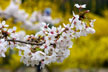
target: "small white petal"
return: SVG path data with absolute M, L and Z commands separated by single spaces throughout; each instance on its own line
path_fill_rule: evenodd
M 71 23 L 72 22 L 72 18 L 69 18 L 69 22 Z
M 5 57 L 5 55 L 6 54 L 2 53 L 2 57 Z
M 4 21 L 2 21 L 2 25 L 5 25 L 6 22 Z
M 14 30 L 11 29 L 9 29 L 8 32 L 10 33 Z
M 82 5 L 81 4 L 81 8 L 86 8 L 86 4 Z
M 16 27 L 12 27 L 14 28 L 12 29 L 16 31 Z
M 3 26 L 8 27 L 10 25 L 5 25 Z
M 0 28 L 2 28 L 2 24 L 0 24 Z
M 7 28 L 3 28 L 4 31 L 7 31 Z
M 80 8 L 80 5 L 78 4 L 73 5 L 78 8 Z

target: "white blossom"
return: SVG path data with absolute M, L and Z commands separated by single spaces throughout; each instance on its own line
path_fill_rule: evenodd
M 88 34 L 91 33 L 91 34 L 95 33 L 95 30 L 92 28 L 88 27 L 86 30 Z
M 5 21 L 2 21 L 1 25 L 0 23 L 0 28 L 7 27 L 9 26 L 7 25 L 6 25 Z
M 45 53 L 41 51 L 36 51 L 38 52 L 32 53 L 32 56 L 34 56 L 30 59 L 35 60 L 36 60 L 40 61 L 44 59 L 46 55 Z
M 5 53 L 7 50 L 7 43 L 4 39 L 0 39 L 0 57 L 5 57 Z
M 73 5 L 78 8 L 86 8 L 86 4 L 81 5 L 77 4 Z

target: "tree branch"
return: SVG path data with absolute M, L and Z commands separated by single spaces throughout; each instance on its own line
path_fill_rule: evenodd
M 18 40 L 11 39 L 7 39 L 6 41 L 17 42 L 26 44 L 35 45 L 41 45 L 45 43 L 46 42 L 39 43 L 26 41 L 27 42 Z

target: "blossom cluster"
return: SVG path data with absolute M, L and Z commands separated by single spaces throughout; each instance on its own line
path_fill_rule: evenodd
M 18 33 L 15 30 L 17 29 L 14 27 L 11 29 L 7 29 L 8 25 L 6 25 L 4 21 L 0 24 L 0 55 L 1 57 L 5 57 L 5 53 L 8 47 L 9 49 L 9 46 L 12 50 L 15 46 L 15 48 L 19 49 L 19 54 L 21 57 L 21 61 L 28 66 L 30 65 L 34 66 L 39 64 L 41 61 L 41 66 L 43 66 L 52 62 L 61 62 L 70 55 L 70 50 L 68 49 L 73 47 L 72 46 L 73 44 L 72 39 L 79 38 L 81 36 L 86 36 L 87 34 L 91 34 L 95 33 L 95 31 L 93 27 L 94 25 L 94 21 L 96 20 L 89 20 L 89 23 L 83 20 L 85 18 L 81 16 L 76 14 L 73 11 L 73 17 L 71 18 L 69 18 L 69 24 L 63 24 L 63 26 L 56 27 L 52 26 L 52 28 L 49 28 L 49 24 L 43 23 L 42 24 L 41 31 L 40 31 L 34 35 L 26 35 L 23 33 L 22 32 Z M 79 7 L 82 8 L 84 7 Z M 21 35 L 23 36 L 20 36 Z
M 5 10 L 1 10 L 0 8 L 0 17 L 1 17 L 7 20 L 7 19 L 12 18 L 14 19 L 14 22 L 22 22 L 23 25 L 21 26 L 25 28 L 25 29 L 34 30 L 39 30 L 42 25 L 41 22 L 44 22 L 49 23 L 54 25 L 55 24 L 59 23 L 60 21 L 60 19 L 59 18 L 55 19 L 51 19 L 53 18 L 49 15 L 45 15 L 44 13 L 44 16 L 41 12 L 35 11 L 30 15 L 32 16 L 29 16 L 29 14 L 25 12 L 25 10 L 19 8 L 20 4 L 21 4 L 21 0 L 11 0 L 10 4 Z

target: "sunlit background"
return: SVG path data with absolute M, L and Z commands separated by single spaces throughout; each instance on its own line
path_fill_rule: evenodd
M 72 17 L 72 11 L 75 11 L 76 14 L 78 10 L 74 7 L 74 4 L 78 3 L 79 4 L 87 4 L 87 9 L 91 11 L 91 13 L 88 13 L 87 16 L 88 17 L 92 19 L 96 19 L 95 26 L 96 33 L 92 35 L 88 35 L 87 37 L 82 37 L 75 40 L 74 41 L 73 47 L 69 50 L 71 50 L 71 53 L 69 57 L 65 59 L 62 63 L 53 63 L 49 65 L 46 66 L 43 72 L 108 72 L 108 34 L 108 0 L 21 0 L 21 2 L 19 6 L 19 9 L 24 10 L 29 16 L 35 11 L 39 12 L 42 14 L 44 14 L 45 10 L 48 9 L 50 10 L 50 13 L 48 13 L 52 19 L 59 19 L 59 22 L 52 25 L 57 26 L 63 23 L 68 23 L 69 21 L 68 19 Z M 9 51 L 5 54 L 8 55 L 4 58 L 0 58 L 0 72 L 35 72 L 36 68 L 34 67 L 28 67 L 24 65 L 24 64 L 20 62 L 20 58 L 18 55 L 18 54 L 17 50 L 11 51 L 13 50 L 7 50 Z M 13 18 L 6 19 L 2 17 L 0 17 L 0 21 L 5 20 L 7 21 L 5 22 L 11 26 L 9 27 L 17 26 L 18 28 L 16 29 L 20 30 L 24 30 L 27 34 L 36 34 L 34 33 L 40 30 L 29 30 L 24 28 L 22 22 L 15 22 L 14 23 Z M 10 4 L 10 0 L 0 0 L 0 8 L 1 10 L 5 10 L 9 5 Z M 37 23 L 39 22 L 34 22 Z

